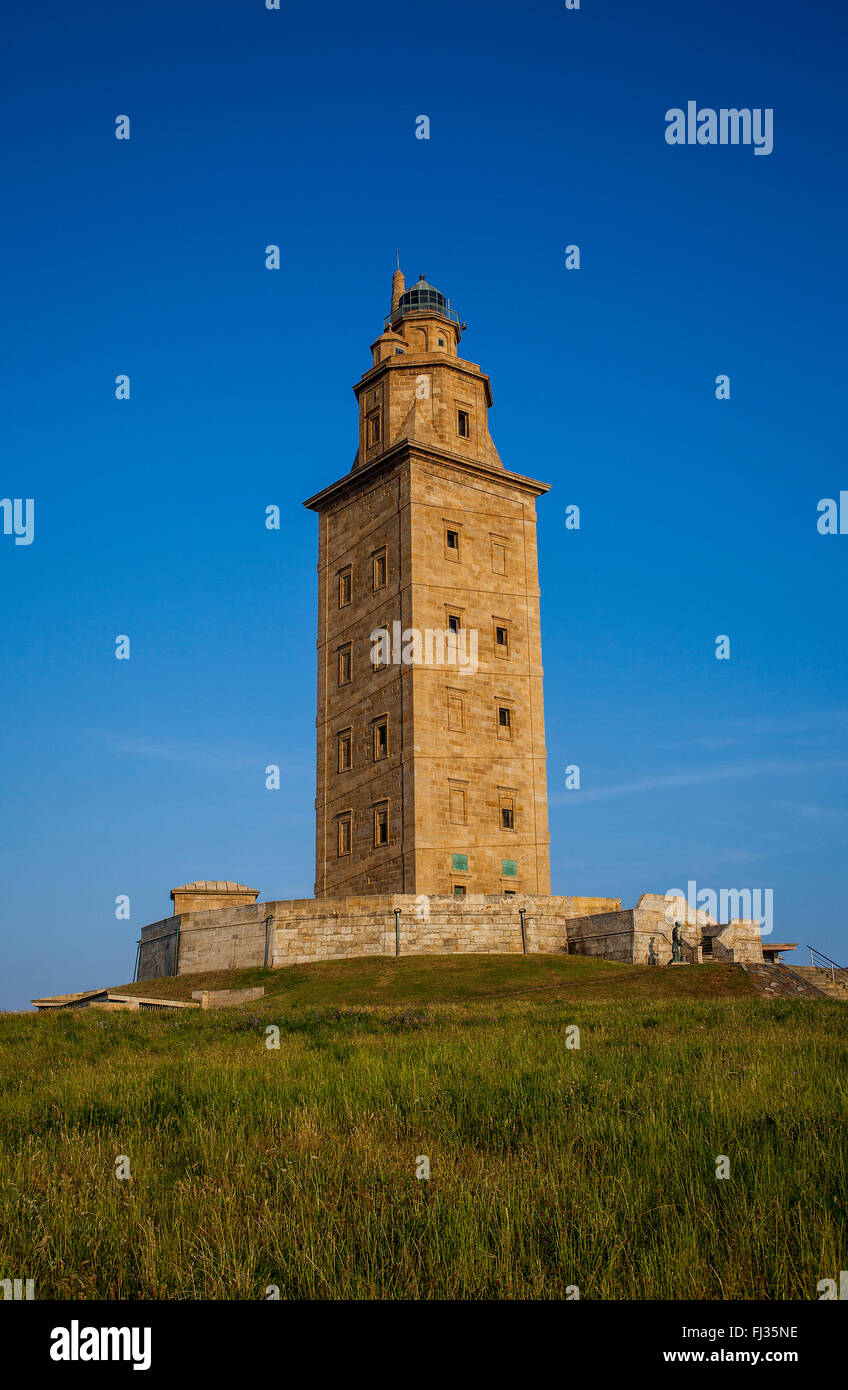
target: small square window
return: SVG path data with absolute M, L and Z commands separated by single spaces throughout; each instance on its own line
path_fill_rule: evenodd
M 373 740 L 373 756 L 375 761 L 388 757 L 388 718 L 384 717 L 374 724 Z
M 338 770 L 340 773 L 350 769 L 352 765 L 352 729 L 347 729 L 338 734 Z
M 351 682 L 352 678 L 352 644 L 348 644 L 338 650 L 338 682 L 340 686 Z
M 466 896 L 467 892 L 466 884 L 453 884 L 453 896 L 458 897 Z
M 504 877 L 517 877 L 517 862 L 509 859 L 504 859 L 502 862 L 502 873 Z
M 444 533 L 444 551 L 446 559 L 456 562 L 460 562 L 461 554 L 461 532 L 458 525 L 446 521 Z
M 439 347 L 444 347 L 445 345 L 445 341 L 443 338 L 439 337 L 437 341 Z
M 468 872 L 468 858 L 467 854 L 457 853 L 452 854 L 452 870 L 455 872 Z
M 502 830 L 513 830 L 515 826 L 515 792 L 512 788 L 498 787 L 499 805 L 499 825 Z
M 469 412 L 462 410 L 458 410 L 458 433 L 460 437 L 466 438 L 470 437 L 470 421 Z
M 375 553 L 373 557 L 373 589 L 376 590 L 385 586 L 387 582 L 387 551 L 384 549 Z
M 402 347 L 395 347 L 395 355 L 402 355 L 405 353 L 405 349 Z
M 339 607 L 346 606 L 351 603 L 352 595 L 352 571 L 350 566 L 339 572 Z

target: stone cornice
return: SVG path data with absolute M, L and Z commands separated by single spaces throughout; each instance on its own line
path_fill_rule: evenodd
M 371 387 L 376 379 L 386 371 L 417 368 L 443 368 L 448 367 L 460 374 L 483 382 L 488 406 L 493 406 L 493 396 L 490 379 L 479 366 L 469 360 L 442 353 L 411 353 L 407 351 L 401 355 L 388 357 L 374 365 L 364 373 L 353 389 L 358 399 L 362 391 Z
M 324 511 L 350 494 L 362 490 L 363 485 L 376 480 L 381 474 L 406 458 L 413 459 L 418 456 L 429 462 L 441 464 L 492 482 L 504 482 L 537 498 L 550 490 L 549 484 L 503 469 L 497 469 L 441 448 L 431 447 L 421 442 L 401 439 L 369 464 L 345 476 L 312 496 L 303 503 L 306 508 L 318 512 Z

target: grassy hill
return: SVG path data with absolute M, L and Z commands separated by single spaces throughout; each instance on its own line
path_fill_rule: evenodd
M 738 966 L 710 964 L 668 970 L 619 964 L 589 957 L 561 955 L 485 955 L 367 957 L 277 969 L 254 968 L 180 976 L 119 987 L 124 991 L 162 999 L 190 1000 L 194 990 L 263 987 L 277 1004 L 306 1004 L 314 1006 L 446 1002 L 476 999 L 558 997 L 578 999 L 743 997 L 755 994 L 749 979 Z
M 364 960 L 157 982 L 157 991 L 263 983 L 271 993 L 256 1003 L 228 1011 L 137 1014 L 80 1011 L 0 1017 L 0 1266 L 35 1279 L 37 1298 L 263 1298 L 271 1285 L 285 1298 L 561 1298 L 576 1285 L 582 1298 L 815 1299 L 817 1281 L 847 1267 L 848 1073 L 845 1004 L 822 999 L 762 1000 L 739 969 L 710 966 L 648 971 L 577 958 L 463 956 Z M 729 1178 L 715 1177 L 720 1155 L 729 1159 Z M 118 1158 L 128 1163 L 129 1178 L 115 1178 Z M 430 1181 L 415 1177 L 428 1157 Z

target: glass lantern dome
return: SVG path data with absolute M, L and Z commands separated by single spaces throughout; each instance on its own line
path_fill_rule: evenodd
M 440 291 L 428 283 L 423 276 L 402 294 L 397 307 L 392 313 L 389 322 L 394 323 L 406 315 L 414 313 L 431 314 L 458 321 L 458 316 L 450 312 L 448 301 Z

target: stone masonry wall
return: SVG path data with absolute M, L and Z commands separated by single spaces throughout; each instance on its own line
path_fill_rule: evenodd
M 632 962 L 634 909 L 606 911 L 593 915 L 582 915 L 568 922 L 569 951 L 573 954 L 597 956 L 604 959 L 628 963 Z
M 179 975 L 267 965 L 278 967 L 319 960 L 395 954 L 395 910 L 400 910 L 400 955 L 457 952 L 520 953 L 522 949 L 520 910 L 524 908 L 528 952 L 554 953 L 568 950 L 568 928 L 573 918 L 620 907 L 619 900 L 608 898 L 472 895 L 463 898 L 398 895 L 273 901 L 231 909 L 183 914 L 143 927 L 138 979 L 145 980 L 173 974 L 178 926 L 179 930 Z
M 174 974 L 174 961 L 177 930 L 181 922 L 181 916 L 171 916 L 141 928 L 141 946 L 137 980 L 162 978 Z
M 673 921 L 668 921 L 666 900 L 658 895 L 644 894 L 636 908 L 582 916 L 567 923 L 570 953 L 597 956 L 604 959 L 642 965 L 666 965 L 671 961 Z M 683 962 L 698 963 L 704 960 L 763 963 L 762 941 L 757 923 L 738 919 L 724 925 L 710 922 L 703 913 L 685 915 L 680 911 Z M 705 957 L 703 953 L 703 939 L 706 935 L 712 939 L 712 954 Z

